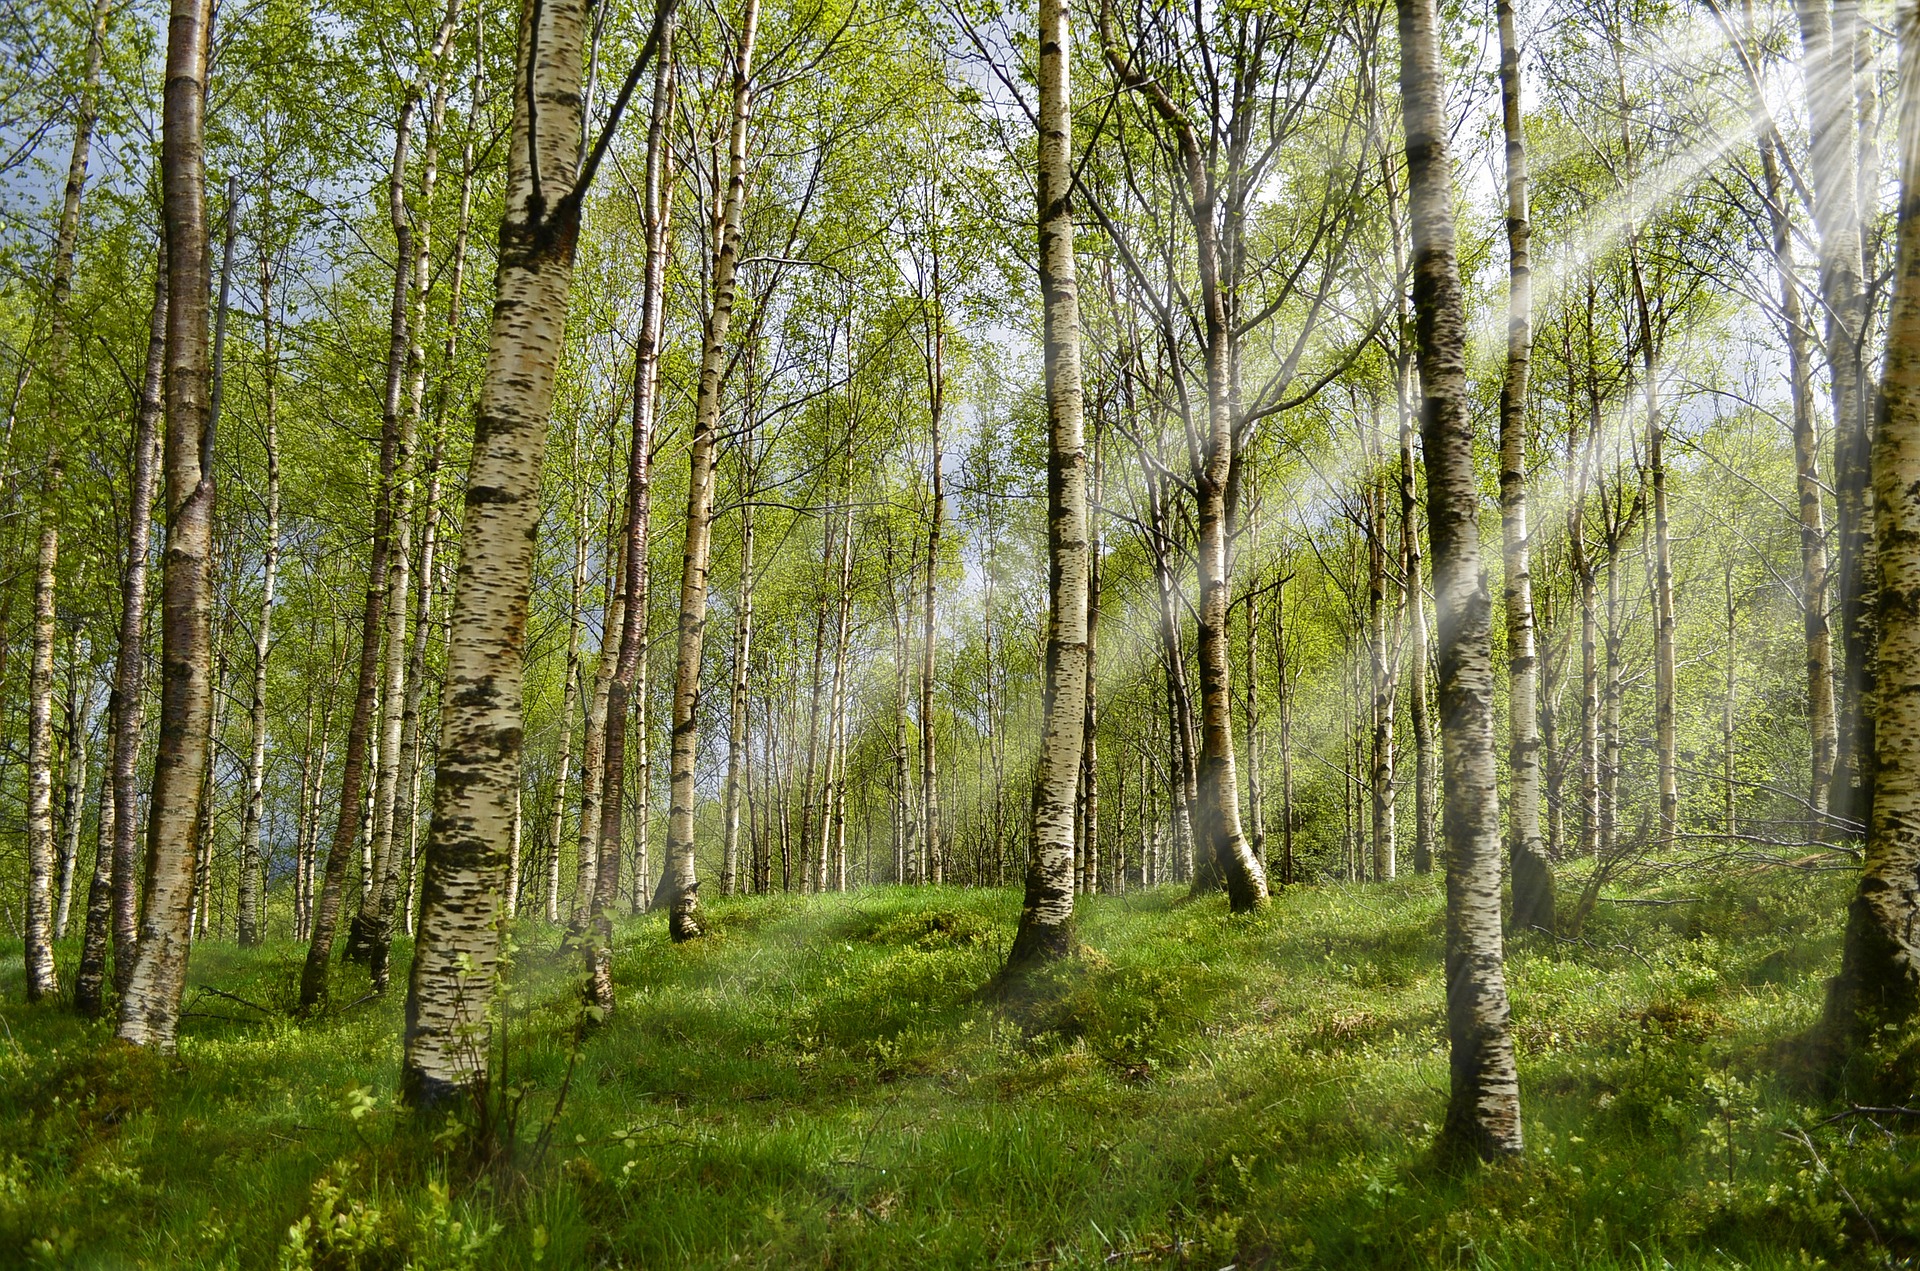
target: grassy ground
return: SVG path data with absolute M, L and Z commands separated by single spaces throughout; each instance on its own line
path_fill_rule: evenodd
M 543 929 L 523 927 L 492 1136 L 512 1157 L 488 1170 L 473 1165 L 472 1128 L 423 1126 L 394 1106 L 400 1002 L 359 1002 L 311 1025 L 283 1018 L 299 965 L 295 948 L 197 950 L 180 1055 L 162 1063 L 108 1046 L 109 1029 L 22 1005 L 17 943 L 0 978 L 0 1259 L 88 1267 L 1228 1266 L 1902 1266 L 1920 1250 L 1920 1157 L 1912 1117 L 1840 1115 L 1785 1072 L 1835 960 L 1846 880 L 1772 871 L 1638 898 L 1683 904 L 1604 904 L 1581 943 L 1516 948 L 1509 959 L 1529 1143 L 1522 1163 L 1452 1172 L 1427 1154 L 1448 1081 L 1441 1023 L 1440 896 L 1434 880 L 1296 890 L 1250 921 L 1172 891 L 1090 901 L 1082 919 L 1083 955 L 1048 1000 L 1013 1020 L 974 1001 L 1007 945 L 1017 897 L 949 889 L 715 902 L 709 939 L 674 948 L 658 919 L 635 920 L 621 935 L 619 1010 L 584 1039 L 572 960 Z M 343 971 L 337 1001 L 359 996 Z

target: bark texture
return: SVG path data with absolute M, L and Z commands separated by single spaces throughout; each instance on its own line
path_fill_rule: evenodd
M 125 1041 L 164 1053 L 173 1049 L 187 962 L 194 887 L 194 866 L 212 706 L 211 625 L 214 479 L 203 451 L 209 440 L 209 272 L 204 163 L 207 37 L 212 0 L 173 0 L 169 21 L 162 129 L 161 183 L 168 244 L 169 297 L 166 344 L 165 403 L 166 544 L 163 567 L 160 731 L 149 812 L 145 901 L 134 962 L 121 1000 L 116 1034 Z
M 1899 226 L 1880 413 L 1873 451 L 1875 549 L 1881 574 L 1878 596 L 1879 663 L 1873 820 L 1862 877 L 1849 908 L 1841 971 L 1832 987 L 1827 1018 L 1844 1055 L 1886 1023 L 1902 1023 L 1920 1012 L 1920 805 L 1920 118 L 1916 118 L 1920 79 L 1920 12 L 1909 4 L 1900 10 L 1901 121 Z
M 1490 639 L 1491 598 L 1478 547 L 1477 494 L 1466 372 L 1466 310 L 1458 269 L 1437 14 L 1432 0 L 1397 0 L 1402 108 L 1409 178 L 1416 347 L 1423 393 L 1422 424 L 1437 613 L 1447 879 L 1446 977 L 1452 1085 L 1442 1143 L 1485 1156 L 1516 1153 L 1522 1148 L 1520 1112 L 1503 964 L 1500 835 Z
M 1069 952 L 1073 912 L 1077 790 L 1083 747 L 1087 662 L 1088 561 L 1084 413 L 1077 278 L 1071 201 L 1073 152 L 1069 66 L 1072 48 L 1066 0 L 1040 0 L 1038 11 L 1039 70 L 1038 207 L 1040 280 L 1044 312 L 1043 351 L 1048 423 L 1049 601 L 1040 747 L 1034 793 L 1023 908 L 1002 980 L 1009 983 L 1033 965 L 1057 959 Z
M 492 321 L 463 512 L 462 550 L 450 620 L 432 825 L 425 853 L 421 911 L 406 1008 L 401 1096 L 416 1107 L 433 1105 L 488 1079 L 492 1013 L 500 960 L 508 845 L 516 812 L 523 730 L 521 684 L 542 460 L 567 311 L 579 223 L 577 160 L 587 13 L 585 0 L 548 0 L 523 10 L 517 43 L 516 82 Z M 532 104 L 538 103 L 540 127 L 533 128 Z

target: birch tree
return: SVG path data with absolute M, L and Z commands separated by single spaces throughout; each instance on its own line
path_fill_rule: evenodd
M 1446 981 L 1452 1083 L 1442 1143 L 1485 1156 L 1517 1153 L 1523 1144 L 1503 960 L 1497 766 L 1494 742 L 1490 596 L 1478 544 L 1477 499 L 1467 395 L 1465 299 L 1459 276 L 1438 15 L 1432 0 L 1397 0 L 1401 91 L 1413 252 L 1411 274 L 1422 399 L 1422 433 L 1436 601 L 1447 874 Z

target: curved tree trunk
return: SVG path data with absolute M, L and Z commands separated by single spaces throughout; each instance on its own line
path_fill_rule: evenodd
M 746 189 L 747 130 L 752 104 L 752 65 L 760 10 L 758 0 L 746 0 L 734 62 L 728 176 L 711 276 L 711 308 L 706 317 L 691 447 L 673 703 L 670 772 L 671 801 L 661 889 L 670 904 L 669 932 L 676 941 L 700 936 L 694 851 L 695 769 L 698 733 L 696 720 L 706 620 L 714 473 L 727 335 L 732 320 Z
M 1442 1142 L 1483 1155 L 1515 1153 L 1522 1147 L 1520 1112 L 1503 964 L 1498 776 L 1494 738 L 1490 599 L 1478 544 L 1477 499 L 1466 371 L 1466 310 L 1458 271 L 1437 16 L 1432 0 L 1398 0 L 1400 75 L 1414 250 L 1412 274 L 1418 362 L 1423 393 L 1422 425 L 1437 606 L 1447 857 L 1446 979 L 1451 1060 L 1451 1093 Z
M 1039 758 L 1032 807 L 1032 825 L 1021 917 L 1001 980 L 1010 984 L 1032 967 L 1066 956 L 1071 942 L 1076 796 L 1083 746 L 1087 668 L 1088 563 L 1084 413 L 1073 218 L 1071 204 L 1073 152 L 1069 70 L 1072 50 L 1068 7 L 1063 0 L 1040 0 L 1038 10 L 1039 71 L 1038 160 L 1039 265 L 1044 315 L 1043 351 L 1048 423 L 1049 610 Z
M 173 0 L 169 22 L 162 130 L 162 189 L 168 244 L 168 297 L 165 391 L 166 547 L 163 568 L 160 732 L 150 803 L 145 901 L 134 962 L 120 1004 L 117 1034 L 123 1041 L 165 1052 L 173 1049 L 188 956 L 201 785 L 208 761 L 208 726 L 212 712 L 211 633 L 214 476 L 202 450 L 210 441 L 208 293 L 210 289 L 204 170 L 207 27 L 211 20 L 211 0 Z

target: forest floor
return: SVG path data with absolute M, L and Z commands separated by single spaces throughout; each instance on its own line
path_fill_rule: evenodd
M 402 992 L 364 1002 L 356 972 L 341 971 L 334 1015 L 304 1024 L 287 1018 L 301 949 L 197 948 L 179 1056 L 162 1062 L 110 1045 L 111 1028 L 22 1004 L 18 943 L 0 947 L 0 1262 L 93 1267 L 1126 1267 L 1571 1267 L 1909 1265 L 1920 1249 L 1920 1116 L 1865 1113 L 1812 1093 L 1794 1060 L 1835 962 L 1849 876 L 1770 870 L 1631 889 L 1599 908 L 1579 943 L 1518 942 L 1508 960 L 1529 1148 L 1520 1162 L 1455 1170 L 1429 1151 L 1448 1082 L 1442 1011 L 1442 897 L 1436 879 L 1293 889 L 1251 920 L 1172 888 L 1084 902 L 1077 962 L 1015 1018 L 977 1001 L 1010 936 L 1018 895 L 947 888 L 714 901 L 708 939 L 673 947 L 658 917 L 622 926 L 616 1013 L 594 1028 L 580 1011 L 575 960 L 542 925 L 522 924 L 496 1095 L 436 1130 L 395 1107 Z

